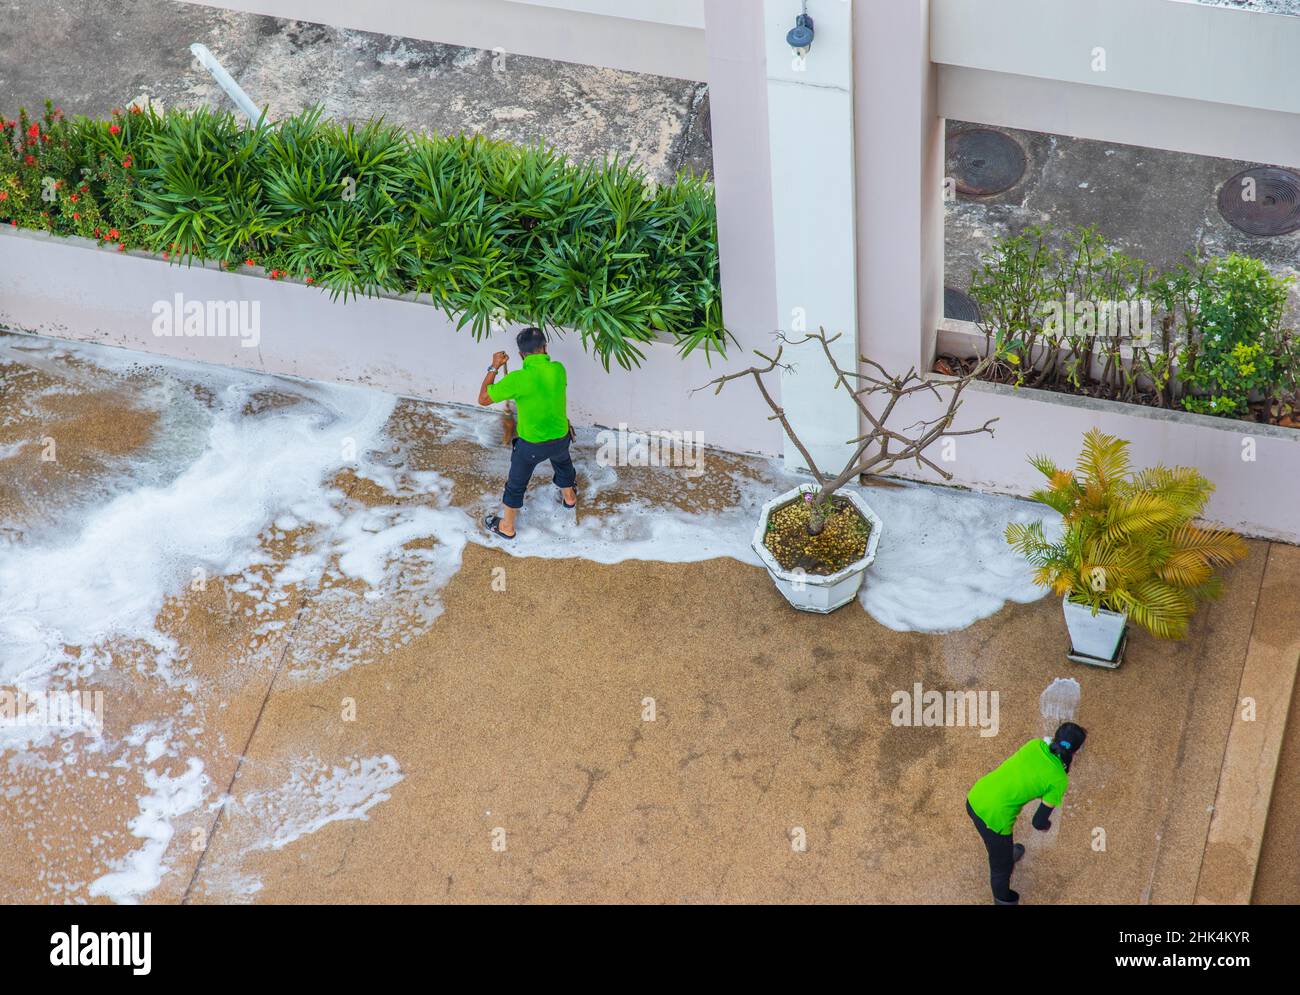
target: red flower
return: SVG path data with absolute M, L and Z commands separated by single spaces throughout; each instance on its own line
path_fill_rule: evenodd
M 110 228 L 108 235 L 110 239 L 115 240 L 119 237 L 119 231 L 115 228 Z
M 162 257 L 163 259 L 167 259 L 169 258 L 169 254 L 167 251 L 163 251 L 165 252 L 162 252 Z
M 312 284 L 314 281 L 313 277 L 309 276 L 308 275 L 305 279 L 305 283 L 308 284 Z
M 94 234 L 97 238 L 101 236 L 101 229 L 97 227 L 97 228 L 94 229 Z
M 125 247 L 124 243 L 119 243 L 117 247 L 117 251 L 120 251 L 118 252 L 124 251 Z
M 80 215 L 79 213 L 74 213 L 73 216 L 74 220 L 79 220 L 81 216 Z
M 115 123 L 110 125 L 109 132 L 114 135 L 118 134 L 121 130 L 120 126 Z
M 8 192 L 0 190 L 0 201 L 8 200 Z
M 79 200 L 78 195 L 74 193 L 69 196 L 70 201 L 75 203 Z
M 254 259 L 250 258 L 244 260 L 245 265 L 252 266 L 256 264 Z
M 134 114 L 138 114 L 142 113 L 143 109 L 138 105 L 132 105 L 130 108 L 130 112 Z
M 40 128 L 38 123 L 34 123 L 28 128 L 27 135 L 30 137 L 35 138 L 40 135 Z
M 35 156 L 29 154 L 24 157 L 25 164 L 30 166 L 35 164 Z
M 122 165 L 125 168 L 131 168 L 133 162 L 132 158 L 128 156 L 127 158 L 123 160 Z
M 10 222 L 11 226 L 15 227 L 19 226 L 16 220 L 11 220 Z

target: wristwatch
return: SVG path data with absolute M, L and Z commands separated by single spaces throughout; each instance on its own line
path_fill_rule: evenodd
M 496 366 L 488 366 L 488 372 L 493 374 L 497 373 L 498 369 Z

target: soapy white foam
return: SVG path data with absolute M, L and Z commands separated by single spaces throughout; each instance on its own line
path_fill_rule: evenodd
M 996 613 L 1008 602 L 1027 603 L 1041 598 L 1045 591 L 1032 583 L 1032 571 L 1003 538 L 1007 523 L 1043 520 L 1049 537 L 1060 524 L 1056 512 L 1015 499 L 904 482 L 895 487 L 856 488 L 884 523 L 875 561 L 866 574 L 859 602 L 876 621 L 894 630 L 938 633 L 959 630 Z M 725 510 L 694 514 L 633 499 L 621 504 L 616 514 L 575 516 L 561 508 L 544 487 L 533 491 L 517 522 L 518 536 L 513 544 L 478 531 L 469 538 L 519 556 L 578 557 L 606 564 L 638 559 L 685 563 L 724 556 L 759 566 L 761 562 L 750 546 L 760 509 L 767 500 L 803 482 L 771 462 L 759 478 L 735 477 L 736 500 Z M 479 441 L 489 446 L 483 469 L 504 478 L 509 456 L 494 436 L 495 420 L 464 409 L 444 409 L 439 412 L 452 423 L 451 437 Z M 581 467 L 586 482 L 580 498 L 589 501 L 616 477 L 616 470 L 585 460 Z M 579 433 L 578 448 L 593 451 L 594 432 Z M 480 505 L 492 506 L 499 498 L 492 492 L 479 497 Z M 679 487 L 688 491 L 694 482 L 681 473 Z
M 1018 500 L 906 484 L 897 489 L 857 488 L 884 523 L 875 561 L 867 572 L 858 601 L 877 622 L 894 630 L 939 633 L 962 629 L 999 611 L 1007 602 L 1028 603 L 1041 598 L 1045 591 L 1032 583 L 1031 570 L 1002 537 L 1008 522 L 1046 519 L 1049 534 L 1056 514 L 1043 514 Z M 517 541 L 509 543 L 480 534 L 470 538 L 519 556 L 578 557 L 606 564 L 634 559 L 689 562 L 725 556 L 760 566 L 750 543 L 762 503 L 793 485 L 774 470 L 772 483 L 753 481 L 740 485 L 740 499 L 727 511 L 698 515 L 628 501 L 611 517 L 586 516 L 580 521 L 545 502 L 519 519 Z
M 391 797 L 390 790 L 404 778 L 399 763 L 390 755 L 350 759 L 344 766 L 329 766 L 313 758 L 297 762 L 285 783 L 276 789 L 250 793 L 238 803 L 238 808 L 249 816 L 257 830 L 247 848 L 278 850 L 334 822 L 353 820 L 368 821 L 368 810 Z
M 158 886 L 167 870 L 166 853 L 175 832 L 174 820 L 198 808 L 209 783 L 201 760 L 191 757 L 184 772 L 176 777 L 147 770 L 144 778 L 150 793 L 138 799 L 139 813 L 127 824 L 132 835 L 143 840 L 143 845 L 116 863 L 113 870 L 90 883 L 87 891 L 91 897 L 107 897 L 118 904 L 134 904 Z
M 323 385 L 295 385 L 301 396 L 318 402 L 290 406 L 269 416 L 242 417 L 243 406 L 265 381 L 232 379 L 220 393 L 221 404 L 211 422 L 206 448 L 171 482 L 140 487 L 120 495 L 90 515 L 78 532 L 66 539 L 9 548 L 0 562 L 0 678 L 11 680 L 26 671 L 47 665 L 56 646 L 94 644 L 114 637 L 148 644 L 161 667 L 175 657 L 175 642 L 158 632 L 154 623 L 166 598 L 183 590 L 198 569 L 213 577 L 245 570 L 256 554 L 262 529 L 290 509 L 313 511 L 322 503 L 322 482 L 345 463 L 344 446 L 348 439 L 359 449 L 376 439 L 396 403 L 393 397 L 369 390 Z
M 16 442 L 8 444 L 0 444 L 0 461 L 8 460 L 18 455 L 28 444 L 24 439 Z
M 247 903 L 263 888 L 260 880 L 242 866 L 248 853 L 278 851 L 335 822 L 369 820 L 369 811 L 391 797 L 391 789 L 405 777 L 394 757 L 386 755 L 346 759 L 339 765 L 331 765 L 312 757 L 295 760 L 285 781 L 276 787 L 247 793 L 241 799 L 225 795 L 209 804 L 209 811 L 224 810 L 224 833 L 228 834 L 219 857 L 209 859 L 202 876 L 207 894 L 227 903 Z
M 866 488 L 859 490 L 884 524 L 876 559 L 867 574 L 858 599 L 875 620 L 893 630 L 938 633 L 960 630 L 998 612 L 1007 602 L 1028 603 L 1040 599 L 1046 591 L 1032 583 L 1032 572 L 1022 557 L 1007 544 L 1003 536 L 1007 523 L 1043 519 L 1048 536 L 1060 525 L 1058 514 L 1014 499 L 910 484 L 900 489 Z

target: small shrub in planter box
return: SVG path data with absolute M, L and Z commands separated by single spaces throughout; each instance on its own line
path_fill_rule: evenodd
M 1221 581 L 1214 571 L 1246 556 L 1245 543 L 1233 532 L 1194 525 L 1214 487 L 1195 468 L 1158 466 L 1136 472 L 1131 469 L 1127 442 L 1094 429 L 1087 433 L 1075 470 L 1062 469 L 1043 455 L 1029 461 L 1049 480 L 1047 486 L 1034 492 L 1033 498 L 1062 514 L 1064 532 L 1058 541 L 1046 539 L 1042 522 L 1008 525 L 1005 538 L 1035 566 L 1035 582 L 1062 597 L 1074 649 L 1082 655 L 1112 661 L 1129 618 L 1160 639 L 1182 639 L 1198 602 L 1218 595 Z
M 1185 266 L 1167 278 L 1161 288 L 1170 312 L 1179 316 L 1185 332 L 1178 358 L 1179 377 L 1186 390 L 1180 404 L 1186 410 L 1203 414 L 1237 416 L 1246 415 L 1253 400 L 1272 413 L 1289 393 L 1294 400 L 1295 380 L 1299 367 L 1293 335 L 1283 327 L 1291 278 L 1278 278 L 1259 259 L 1233 254 L 1192 267 Z
M 361 125 L 332 122 L 316 107 L 280 121 L 244 128 L 231 113 L 207 108 L 157 110 L 152 106 L 115 111 L 108 120 L 66 119 L 49 104 L 43 120 L 4 119 L 0 143 L 0 222 L 156 252 L 176 262 L 215 259 L 228 269 L 255 264 L 278 277 L 299 279 L 337 296 L 426 293 L 448 316 L 480 338 L 507 322 L 575 330 L 604 365 L 639 366 L 646 343 L 665 335 L 683 352 L 723 350 L 727 340 L 720 304 L 716 218 L 712 186 L 703 178 L 683 173 L 672 185 L 656 186 L 637 167 L 623 162 L 572 163 L 548 148 L 520 146 L 479 136 L 414 134 L 374 119 Z
M 978 304 L 986 354 L 996 346 L 1003 355 L 986 369 L 985 379 L 1020 386 L 1290 426 L 1300 425 L 1300 340 L 1285 323 L 1291 277 L 1276 276 L 1261 260 L 1236 254 L 1189 263 L 1160 276 L 1147 262 L 1121 253 L 1092 228 L 1077 228 L 1058 237 L 1048 229 L 1034 227 L 998 240 L 973 276 L 970 294 Z M 942 357 L 949 367 L 969 362 L 962 357 Z

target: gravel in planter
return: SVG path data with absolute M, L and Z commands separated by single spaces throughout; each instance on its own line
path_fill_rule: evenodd
M 765 545 L 784 570 L 801 569 L 810 574 L 821 575 L 834 574 L 865 555 L 870 527 L 848 500 L 834 497 L 832 510 L 821 533 L 809 536 L 807 528 L 810 517 L 809 503 L 802 499 L 791 502 L 773 511 L 769 517 Z

